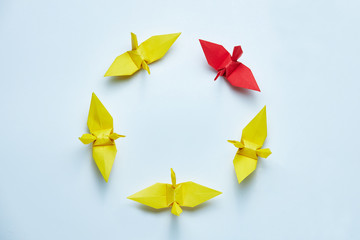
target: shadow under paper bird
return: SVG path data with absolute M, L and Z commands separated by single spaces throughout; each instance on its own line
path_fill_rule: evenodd
M 171 168 L 171 176 L 172 184 L 157 183 L 134 194 L 127 198 L 151 207 L 157 209 L 163 208 L 172 207 L 171 212 L 175 215 L 179 216 L 182 212 L 181 206 L 190 207 L 194 207 L 222 193 L 190 181 L 178 184 L 176 184 L 176 177 L 174 172 Z
M 142 68 L 146 70 L 150 75 L 150 72 L 148 64 L 158 60 L 163 57 L 172 45 L 180 35 L 181 33 L 168 34 L 164 35 L 159 35 L 153 36 L 148 39 L 139 45 L 135 34 L 131 33 L 132 50 L 124 53 L 116 58 L 110 67 L 105 74 L 105 76 L 128 76 L 132 75 L 136 72 Z
M 241 56 L 243 52 L 241 46 L 235 46 L 232 55 L 221 45 L 199 39 L 201 45 L 206 58 L 209 65 L 214 68 L 218 72 L 214 80 L 215 80 L 220 76 L 224 76 L 228 80 L 230 84 L 236 87 L 240 87 L 253 90 L 261 92 L 254 77 L 251 71 L 248 67 L 241 63 L 237 61 Z
M 266 110 L 266 105 L 252 120 L 243 130 L 242 133 L 241 141 L 227 140 L 234 145 L 238 150 L 233 161 L 237 177 L 239 183 L 245 179 L 248 176 L 256 169 L 258 157 L 267 158 L 271 153 L 270 149 L 261 149 L 267 136 Z
M 114 162 L 117 151 L 116 146 L 114 141 L 120 137 L 125 137 L 124 135 L 120 135 L 113 132 L 113 118 L 106 109 L 94 93 L 93 92 L 92 96 L 88 118 L 87 124 L 91 134 L 84 134 L 78 139 L 85 144 L 93 143 L 93 157 L 102 175 L 107 183 Z

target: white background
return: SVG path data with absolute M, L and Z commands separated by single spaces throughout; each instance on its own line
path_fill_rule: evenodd
M 358 74 L 360 49 L 359 8 L 357 1 L 316 1 L 308 0 L 276 1 L 157 1 L 27 1 L 1 0 L 0 5 L 0 98 L 1 124 L 0 207 L 0 240 L 39 239 L 242 239 L 359 239 L 360 191 L 359 127 L 360 87 Z M 223 194 L 193 209 L 185 209 L 180 217 L 173 216 L 168 209 L 157 211 L 125 198 L 156 182 L 170 182 L 170 167 L 175 169 L 179 182 L 190 180 L 221 191 Z M 118 151 L 108 184 L 104 181 L 91 157 L 91 146 L 82 144 L 77 138 L 88 131 L 86 122 L 93 90 L 113 116 L 115 131 L 128 137 L 116 141 Z M 136 33 L 140 43 L 152 35 L 183 32 L 163 59 L 150 65 L 151 75 L 143 70 L 125 80 L 102 77 L 115 57 L 131 48 L 130 32 Z M 237 150 L 225 140 L 240 139 L 242 128 L 267 104 L 268 136 L 265 146 L 274 152 L 268 159 L 259 159 L 256 171 L 241 184 L 237 183 L 232 161 Z M 199 38 L 222 44 L 231 52 L 234 45 L 241 44 L 244 51 L 241 61 L 251 68 L 261 89 L 261 93 L 233 88 L 221 77 L 214 83 L 215 71 L 208 66 L 199 43 Z

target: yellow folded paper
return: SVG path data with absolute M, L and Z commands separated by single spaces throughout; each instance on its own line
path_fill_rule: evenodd
M 91 134 L 84 134 L 78 139 L 85 144 L 93 143 L 93 157 L 102 175 L 107 183 L 109 177 L 116 154 L 117 150 L 114 140 L 118 139 L 120 137 L 125 137 L 124 135 L 120 135 L 113 132 L 113 118 L 106 109 L 94 93 L 93 92 L 92 96 L 88 118 L 87 124 Z
M 133 74 L 142 68 L 146 70 L 150 75 L 150 71 L 148 65 L 149 64 L 163 57 L 172 45 L 180 35 L 181 33 L 168 34 L 164 35 L 159 35 L 153 36 L 146 40 L 142 44 L 138 45 L 137 36 L 133 33 L 131 33 L 132 50 L 124 53 L 116 58 L 110 67 L 105 74 L 105 76 L 129 76 Z
M 178 184 L 176 184 L 176 177 L 174 172 L 171 168 L 171 176 L 172 184 L 157 183 L 134 194 L 127 198 L 151 207 L 156 209 L 163 208 L 172 207 L 171 212 L 175 215 L 179 216 L 182 212 L 181 206 L 189 207 L 193 207 L 202 203 L 222 193 L 217 191 L 195 183 L 190 181 Z
M 227 140 L 234 145 L 238 150 L 233 161 L 237 177 L 239 183 L 252 173 L 256 169 L 258 157 L 267 158 L 271 153 L 270 149 L 261 149 L 267 136 L 266 108 L 266 105 L 252 120 L 243 130 L 242 134 L 241 141 Z

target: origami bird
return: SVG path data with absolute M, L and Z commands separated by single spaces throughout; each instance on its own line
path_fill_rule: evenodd
M 116 58 L 110 67 L 105 74 L 105 76 L 129 76 L 133 74 L 142 68 L 146 70 L 150 75 L 150 72 L 148 64 L 158 60 L 163 57 L 172 45 L 180 35 L 181 33 L 168 34 L 164 35 L 159 35 L 153 36 L 148 39 L 139 45 L 138 46 L 137 36 L 133 33 L 131 33 L 132 50 L 124 53 Z
M 258 157 L 267 158 L 271 153 L 270 149 L 261 149 L 267 136 L 266 110 L 266 105 L 252 120 L 243 130 L 242 133 L 241 141 L 227 140 L 234 145 L 238 150 L 233 161 L 237 177 L 239 183 L 245 179 L 248 176 L 256 169 Z
M 106 109 L 94 93 L 92 93 L 92 97 L 90 107 L 87 124 L 91 134 L 84 134 L 78 139 L 85 144 L 93 143 L 93 157 L 102 175 L 107 183 L 117 151 L 116 146 L 114 141 L 120 137 L 125 137 L 124 135 L 120 135 L 113 132 L 113 118 Z
M 241 87 L 261 92 L 254 77 L 251 71 L 248 67 L 241 63 L 237 61 L 241 56 L 243 52 L 241 46 L 235 46 L 232 55 L 221 45 L 206 41 L 202 40 L 199 40 L 208 63 L 212 67 L 218 72 L 214 80 L 215 80 L 220 76 L 224 76 L 230 83 L 232 85 L 236 87 Z
M 171 170 L 171 176 L 172 184 L 157 183 L 134 194 L 127 198 L 151 207 L 157 209 L 163 208 L 172 207 L 171 212 L 175 215 L 179 216 L 182 212 L 181 206 L 190 207 L 194 207 L 222 193 L 190 181 L 178 184 L 176 184 L 176 177 L 172 168 Z

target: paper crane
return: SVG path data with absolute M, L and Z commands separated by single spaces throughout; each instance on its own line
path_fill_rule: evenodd
M 266 105 L 252 120 L 243 130 L 242 133 L 241 141 L 227 140 L 234 145 L 238 150 L 233 161 L 237 177 L 239 183 L 245 179 L 248 176 L 256 169 L 258 157 L 267 158 L 271 153 L 270 149 L 261 149 L 267 136 L 266 110 Z
M 174 172 L 171 168 L 171 176 L 172 184 L 157 183 L 134 194 L 127 198 L 151 207 L 157 209 L 163 208 L 172 207 L 171 212 L 175 215 L 179 216 L 182 212 L 181 206 L 188 207 L 194 207 L 222 193 L 190 181 L 178 184 L 176 184 L 176 177 Z
M 132 50 L 124 53 L 116 58 L 110 67 L 105 74 L 105 76 L 129 76 L 134 74 L 134 73 L 142 68 L 146 70 L 150 74 L 149 64 L 163 57 L 172 45 L 180 35 L 181 33 L 168 34 L 164 35 L 159 35 L 153 36 L 146 40 L 142 44 L 138 45 L 137 36 L 133 33 L 131 33 Z
M 241 63 L 237 61 L 241 56 L 243 52 L 241 46 L 235 46 L 232 55 L 221 45 L 210 42 L 203 40 L 199 40 L 208 63 L 212 67 L 218 72 L 214 80 L 215 80 L 220 76 L 224 76 L 228 80 L 230 84 L 236 87 L 240 87 L 249 89 L 257 91 L 260 91 L 256 81 L 251 71 L 248 67 Z
M 92 96 L 88 118 L 87 124 L 91 134 L 84 134 L 78 139 L 85 144 L 93 143 L 93 157 L 102 175 L 107 183 L 117 151 L 116 146 L 114 141 L 120 137 L 125 137 L 124 135 L 120 135 L 113 132 L 113 118 L 106 109 L 94 93 L 93 92 Z

